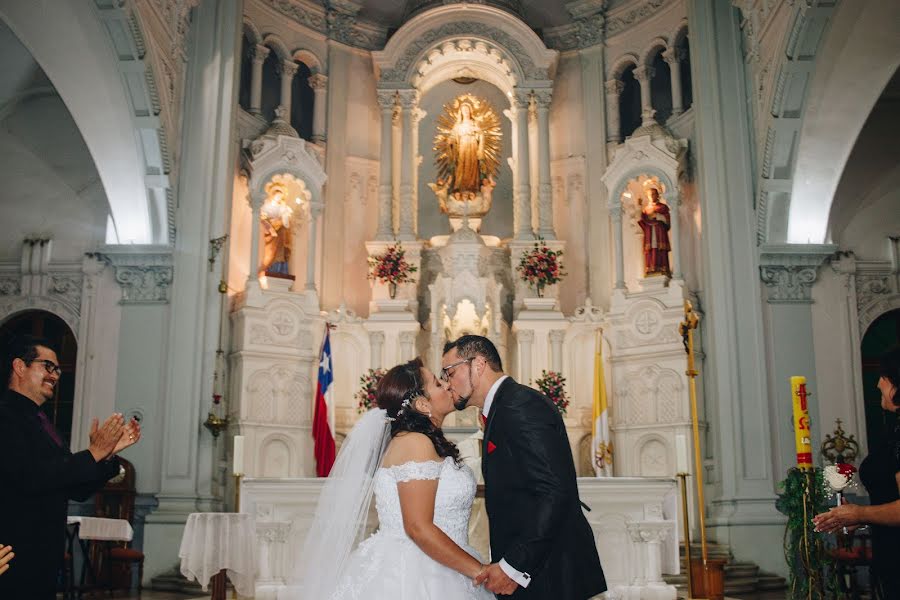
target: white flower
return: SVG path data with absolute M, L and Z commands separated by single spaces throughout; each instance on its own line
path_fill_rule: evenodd
M 849 477 L 839 472 L 837 465 L 828 465 L 824 467 L 824 476 L 827 483 L 835 492 L 839 492 L 849 485 L 852 478 L 852 473 Z

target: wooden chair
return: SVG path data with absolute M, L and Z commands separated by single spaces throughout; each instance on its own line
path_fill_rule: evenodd
M 139 574 L 138 587 L 140 591 L 143 574 L 143 566 L 144 556 L 142 552 L 129 547 L 130 542 L 105 542 L 105 548 L 95 543 L 97 549 L 95 565 L 98 571 L 97 580 L 103 583 L 103 587 L 110 591 L 114 589 L 131 589 L 133 567 L 137 565 Z M 119 461 L 124 469 L 124 476 L 110 481 L 95 495 L 95 516 L 99 517 L 126 520 L 133 526 L 134 510 L 136 491 L 134 466 L 128 461 L 120 457 Z

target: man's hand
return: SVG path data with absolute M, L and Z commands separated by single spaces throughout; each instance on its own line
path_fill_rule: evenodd
M 137 443 L 141 437 L 140 425 L 136 419 L 133 419 L 123 426 L 123 433 L 116 446 L 112 454 L 117 454 L 123 450 Z
M 474 581 L 475 585 L 484 585 L 490 592 L 501 595 L 510 595 L 516 591 L 518 584 L 509 577 L 496 562 L 490 565 L 477 576 Z
M 15 555 L 12 551 L 12 547 L 0 544 L 0 575 L 6 572 L 9 568 L 9 563 Z
M 113 454 L 124 432 L 124 421 L 121 413 L 114 413 L 104 422 L 102 426 L 96 426 L 96 419 L 92 425 L 92 430 L 90 436 L 90 445 L 88 449 L 97 463 L 104 460 Z

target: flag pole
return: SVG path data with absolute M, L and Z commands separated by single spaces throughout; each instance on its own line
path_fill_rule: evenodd
M 699 374 L 695 367 L 694 346 L 693 334 L 699 325 L 700 317 L 694 312 L 690 301 L 685 300 L 684 304 L 685 320 L 679 324 L 679 331 L 683 338 L 684 347 L 687 354 L 687 369 L 686 374 L 689 379 L 689 392 L 690 396 L 695 476 L 697 492 L 702 564 L 704 573 L 704 578 L 708 580 L 708 554 L 705 524 L 705 508 L 702 459 L 700 446 L 699 423 L 696 390 L 696 378 Z M 687 547 L 687 566 L 691 569 L 691 558 L 690 547 Z M 703 589 L 708 592 L 709 588 L 707 584 Z

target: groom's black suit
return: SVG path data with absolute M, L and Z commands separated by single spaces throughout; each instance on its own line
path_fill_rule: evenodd
M 583 513 L 578 494 L 575 468 L 565 427 L 559 412 L 549 399 L 533 389 L 506 378 L 500 385 L 491 405 L 485 428 L 482 465 L 486 494 L 486 507 L 490 525 L 491 556 L 494 561 L 503 559 L 518 571 L 528 574 L 531 579 L 527 588 L 518 587 L 513 599 L 583 600 L 607 590 L 592 531 Z

